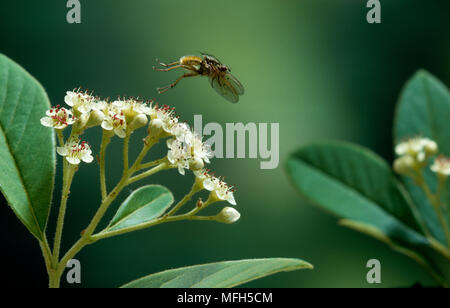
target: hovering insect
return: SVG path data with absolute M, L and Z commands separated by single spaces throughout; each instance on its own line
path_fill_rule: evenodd
M 202 53 L 201 57 L 197 56 L 184 56 L 179 59 L 181 60 L 168 64 L 162 63 L 157 60 L 158 64 L 166 68 L 159 68 L 153 67 L 154 70 L 166 72 L 179 68 L 183 68 L 189 71 L 178 78 L 172 83 L 162 88 L 157 88 L 158 93 L 163 93 L 176 86 L 180 80 L 187 77 L 204 76 L 208 76 L 212 88 L 224 98 L 233 103 L 237 103 L 239 100 L 239 96 L 244 94 L 244 88 L 240 82 L 232 75 L 229 67 L 222 64 L 216 57 Z

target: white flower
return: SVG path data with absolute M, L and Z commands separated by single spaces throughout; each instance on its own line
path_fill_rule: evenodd
M 67 91 L 64 99 L 67 105 L 71 106 L 74 110 L 79 112 L 82 114 L 87 113 L 91 110 L 94 105 L 95 99 L 93 96 L 89 95 L 86 93 Z
M 191 159 L 190 152 L 187 146 L 187 144 L 180 141 L 176 139 L 167 139 L 167 145 L 169 149 L 167 156 L 168 161 L 174 166 L 177 167 L 180 174 L 184 175 L 185 173 L 184 169 L 189 169 L 189 163 Z
M 57 147 L 57 153 L 62 156 L 66 157 L 67 161 L 71 164 L 76 165 L 80 163 L 80 161 L 85 161 L 83 162 L 89 163 L 93 161 L 93 157 L 91 154 L 92 152 L 88 144 L 84 141 L 80 143 L 80 140 L 77 138 L 71 138 L 66 142 L 64 146 L 61 147 Z
M 210 147 L 202 142 L 201 139 L 196 136 L 189 130 L 184 130 L 184 136 L 179 138 L 172 138 L 167 141 L 167 145 L 169 149 L 167 156 L 170 163 L 178 168 L 179 172 L 184 175 L 184 169 L 190 169 L 194 171 L 202 169 L 204 167 L 204 163 L 210 163 L 209 159 L 212 155 Z M 157 119 L 151 121 L 156 121 Z
M 105 116 L 102 122 L 101 126 L 104 130 L 113 131 L 114 131 L 115 134 L 121 138 L 124 138 L 126 135 L 126 122 L 125 117 L 122 111 L 116 108 L 112 105 L 109 105 L 106 111 Z
M 125 100 L 118 100 L 113 102 L 112 105 L 117 108 L 123 111 L 126 116 L 130 116 L 133 117 L 138 114 L 143 114 L 151 116 L 155 111 L 154 110 L 151 105 L 132 99 L 129 99 Z
M 415 137 L 402 142 L 395 147 L 395 151 L 397 155 L 402 156 L 406 155 L 410 156 L 419 162 L 424 162 L 428 158 L 433 155 L 437 153 L 438 148 L 437 143 L 427 138 Z
M 189 124 L 183 123 L 175 123 L 170 130 L 170 134 L 176 138 L 176 139 L 189 144 L 189 140 L 191 139 L 191 131 L 188 125 Z
M 56 129 L 62 129 L 74 123 L 75 122 L 71 111 L 61 107 L 59 105 L 54 108 L 52 108 L 46 112 L 47 117 L 43 117 L 40 121 L 43 126 L 52 127 Z
M 173 135 L 173 130 L 179 128 L 179 126 L 177 126 L 178 122 L 178 118 L 174 115 L 174 108 L 172 108 L 166 105 L 165 105 L 161 107 L 156 106 L 155 109 L 156 110 L 152 118 L 160 119 L 162 122 L 162 126 L 161 126 L 164 131 L 165 132 L 171 135 Z
M 222 210 L 219 214 L 215 216 L 215 220 L 222 223 L 231 224 L 235 222 L 239 219 L 241 215 L 240 214 L 236 209 L 230 207 L 226 207 L 222 209 Z
M 205 170 L 199 170 L 194 173 L 198 181 L 200 181 L 203 188 L 211 192 L 211 196 L 218 201 L 226 201 L 233 205 L 236 205 L 236 201 L 235 201 L 233 193 L 234 191 L 234 187 L 230 186 L 221 179 L 214 176 L 210 174 Z
M 109 105 L 109 103 L 107 101 L 103 100 L 101 101 L 95 101 L 91 106 L 93 110 L 106 111 Z
M 196 134 L 191 132 L 190 134 L 186 134 L 185 138 L 185 142 L 190 146 L 191 152 L 191 156 L 196 159 L 199 160 L 203 161 L 206 163 L 210 163 L 209 157 L 210 158 L 214 157 L 213 156 L 211 149 L 209 145 L 202 142 L 201 138 L 196 135 Z
M 443 177 L 448 177 L 450 174 L 450 158 L 442 156 L 438 156 L 440 157 L 436 158 L 432 166 L 430 167 L 432 171 Z

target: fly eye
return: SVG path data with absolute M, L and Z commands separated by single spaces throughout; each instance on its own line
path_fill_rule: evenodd
M 220 70 L 224 72 L 228 70 L 228 67 L 226 66 L 222 66 L 221 65 Z

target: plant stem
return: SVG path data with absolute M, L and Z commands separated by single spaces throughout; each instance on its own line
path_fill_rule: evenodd
M 447 226 L 450 222 L 449 215 L 448 201 L 449 202 L 448 198 L 447 185 L 447 177 L 438 175 L 438 181 L 437 198 L 438 196 L 440 203 L 441 201 L 441 207 L 443 211 L 443 215 L 446 220 L 447 218 Z
M 105 173 L 105 161 L 106 149 L 108 145 L 110 142 L 111 137 L 109 136 L 107 131 L 103 130 L 101 147 L 100 152 L 100 176 L 101 192 L 102 200 L 106 199 L 107 191 Z
M 195 194 L 200 190 L 196 184 L 197 183 L 194 183 L 189 193 L 184 196 L 166 215 L 168 216 L 172 216 L 186 203 L 191 199 L 194 194 Z
M 128 172 L 129 164 L 129 160 L 128 156 L 129 152 L 129 142 L 130 136 L 128 132 L 125 138 L 124 138 L 123 157 L 123 175 L 125 176 Z
M 57 136 L 60 147 L 64 146 L 64 140 L 62 130 L 56 130 L 57 132 Z
M 163 162 L 166 158 L 165 157 L 154 161 L 143 164 L 140 164 L 137 169 L 138 170 L 146 169 L 154 166 L 159 164 Z
M 188 213 L 183 214 L 174 216 L 170 216 L 167 214 L 162 216 L 158 218 L 145 223 L 126 228 L 120 229 L 121 230 L 108 231 L 104 230 L 92 236 L 91 239 L 94 242 L 99 240 L 127 233 L 144 229 L 167 222 L 171 222 L 183 220 L 214 220 L 214 216 L 209 217 L 205 216 L 194 216 L 197 212 L 204 208 L 213 202 L 208 203 L 208 201 L 203 204 L 203 207 L 196 207 Z
M 60 277 L 66 265 L 69 261 L 71 259 L 85 246 L 91 242 L 90 238 L 92 234 L 111 203 L 125 186 L 126 181 L 126 177 L 122 177 L 120 181 L 102 203 L 88 226 L 85 230 L 82 236 L 74 245 L 65 255 L 61 260 L 58 266 L 56 273 Z
M 186 219 L 190 220 L 194 220 L 211 221 L 216 220 L 216 217 L 214 216 L 192 216 Z
M 67 202 L 70 192 L 70 188 L 74 174 L 76 170 L 76 166 L 73 166 L 64 161 L 64 169 L 63 182 L 63 186 L 60 205 L 54 242 L 53 255 L 53 264 L 57 264 L 59 257 L 60 247 L 63 227 L 65 214 L 66 210 Z
M 430 243 L 430 246 L 435 250 L 438 252 L 447 259 L 448 262 L 450 262 L 450 250 L 444 245 L 439 241 L 434 238 L 427 238 Z
M 136 171 L 137 169 L 138 171 L 137 166 L 139 166 L 146 155 L 153 145 L 157 143 L 159 141 L 157 140 L 152 140 L 148 141 L 147 140 L 143 141 L 145 142 L 144 146 L 140 153 L 136 159 L 132 167 L 130 168 Z
M 40 247 L 43 255 L 47 271 L 49 275 L 52 270 L 52 253 L 49 246 L 47 239 L 44 233 L 44 237 L 43 241 L 39 240 Z
M 163 162 L 157 166 L 142 173 L 133 177 L 129 178 L 127 182 L 126 181 L 126 185 L 133 183 L 158 172 L 165 169 L 168 169 L 169 167 L 167 163 Z
M 49 288 L 59 288 L 60 284 L 61 275 L 58 275 L 56 271 L 52 271 L 49 275 Z
M 110 204 L 113 202 L 122 189 L 128 185 L 128 179 L 137 169 L 137 167 L 150 149 L 156 142 L 151 143 L 146 143 L 138 157 L 134 163 L 122 177 L 118 184 L 116 186 L 106 197 L 102 202 L 99 208 L 81 237 L 69 250 L 63 257 L 57 266 L 55 272 L 50 275 L 51 286 L 59 287 L 60 278 L 64 270 L 67 263 L 86 245 L 93 243 L 92 235 L 100 221 L 103 217 Z M 154 170 L 153 174 L 158 171 Z

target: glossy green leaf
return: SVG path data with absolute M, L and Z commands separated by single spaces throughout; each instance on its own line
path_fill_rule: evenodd
M 450 156 L 450 98 L 449 89 L 437 79 L 426 71 L 419 71 L 407 82 L 400 97 L 397 109 L 394 128 L 394 140 L 396 144 L 405 139 L 416 136 L 422 136 L 430 138 L 438 143 L 440 153 Z M 444 233 L 439 223 L 437 216 L 422 190 L 415 185 L 409 178 L 404 177 L 403 180 L 414 201 L 427 228 L 433 236 L 443 243 L 445 243 L 445 238 Z M 434 190 L 436 186 L 436 176 L 427 169 L 424 175 L 427 182 Z
M 157 185 L 149 185 L 141 187 L 133 192 L 122 204 L 108 226 L 107 231 L 113 231 L 125 228 L 132 227 L 148 222 L 161 216 L 172 204 L 174 200 L 172 193 L 165 187 Z
M 46 111 L 50 106 L 48 98 L 42 86 L 20 66 L 5 56 L 0 54 L 0 189 L 14 212 L 32 234 L 42 240 L 48 218 L 54 182 L 55 168 L 55 147 L 53 130 L 40 124 L 40 118 L 44 116 Z
M 440 151 L 446 155 L 450 156 L 450 96 L 448 88 L 431 74 L 425 71 L 419 71 L 407 82 L 401 94 L 397 108 L 394 131 L 396 143 L 413 136 L 425 136 L 431 138 L 439 144 Z
M 410 245 L 427 245 L 427 241 L 423 235 L 421 227 L 414 217 L 408 198 L 397 181 L 388 164 L 374 153 L 361 147 L 341 142 L 328 142 L 310 145 L 302 148 L 289 158 L 287 164 L 287 171 L 298 190 L 308 200 L 341 218 L 374 226 L 378 230 L 391 239 Z
M 131 282 L 123 286 L 123 288 L 225 288 L 234 287 L 250 281 L 280 272 L 302 269 L 313 269 L 312 265 L 304 261 L 298 259 L 278 258 L 269 258 L 265 259 L 254 259 L 234 261 L 229 261 L 213 263 L 173 269 L 150 275 Z

